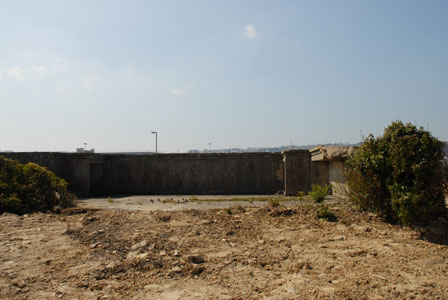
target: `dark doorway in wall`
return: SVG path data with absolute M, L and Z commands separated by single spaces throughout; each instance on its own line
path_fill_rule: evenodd
M 99 195 L 104 193 L 104 165 L 102 164 L 90 164 L 90 194 L 93 195 Z

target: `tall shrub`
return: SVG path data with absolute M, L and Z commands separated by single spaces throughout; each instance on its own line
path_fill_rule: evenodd
M 25 213 L 50 210 L 57 205 L 62 207 L 66 207 L 72 205 L 73 195 L 67 192 L 67 182 L 46 169 L 33 163 L 29 163 L 24 165 L 12 160 L 0 156 L 0 212 Z
M 423 128 L 418 128 L 410 123 L 404 124 L 400 121 L 396 121 L 386 128 L 382 137 L 375 138 L 370 134 L 364 142 L 348 159 L 346 163 L 346 175 L 351 199 L 360 205 L 361 209 L 374 211 L 387 220 L 409 225 L 426 224 L 434 217 L 446 213 L 445 201 L 443 189 L 442 163 L 443 155 L 443 144 Z

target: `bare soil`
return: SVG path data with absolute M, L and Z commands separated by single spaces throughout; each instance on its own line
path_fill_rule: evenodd
M 6 214 L 0 215 L 0 299 L 405 299 L 448 299 L 448 246 L 421 240 L 420 232 L 384 223 L 372 215 L 360 213 L 349 206 L 335 205 L 330 209 L 338 218 L 337 223 L 318 219 L 314 206 L 272 207 L 266 205 L 261 207 L 222 209 L 159 211 L 147 211 L 112 209 L 104 210 L 78 209 L 65 214 L 36 214 L 21 216 Z

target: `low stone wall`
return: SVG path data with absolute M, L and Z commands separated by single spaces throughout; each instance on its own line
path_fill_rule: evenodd
M 311 164 L 309 152 L 305 150 L 293 150 L 280 153 L 194 154 L 145 154 L 141 155 L 123 154 L 63 153 L 41 152 L 9 153 L 1 153 L 6 157 L 17 160 L 22 163 L 32 162 L 48 168 L 59 176 L 68 181 L 70 190 L 78 195 L 148 194 L 273 194 L 281 191 L 288 195 L 296 195 L 298 191 L 309 191 L 311 180 Z

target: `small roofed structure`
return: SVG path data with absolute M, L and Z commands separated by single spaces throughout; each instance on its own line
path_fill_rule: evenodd
M 332 189 L 332 193 L 336 195 L 344 196 L 348 195 L 345 176 L 345 159 L 356 150 L 356 146 L 318 146 L 310 149 L 312 164 L 312 184 L 325 185 L 330 185 Z

